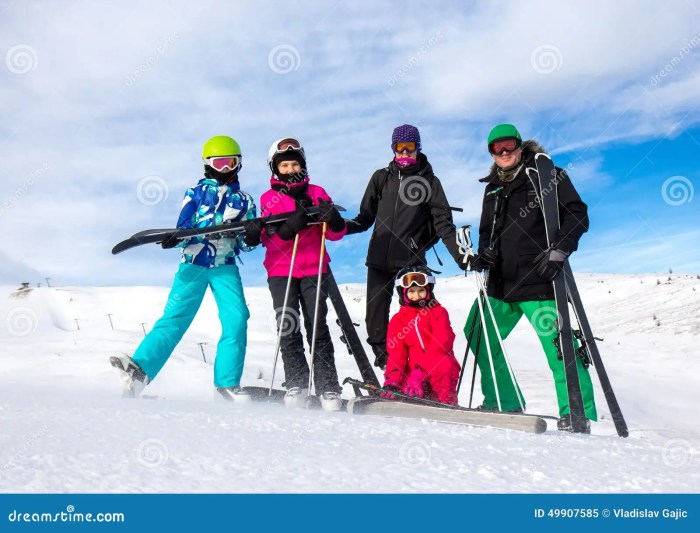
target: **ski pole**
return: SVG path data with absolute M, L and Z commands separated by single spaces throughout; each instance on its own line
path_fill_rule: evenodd
M 322 230 L 320 251 L 318 273 L 316 291 L 315 307 L 312 334 L 311 351 L 310 357 L 311 361 L 309 367 L 309 382 L 307 391 L 307 395 L 310 395 L 311 391 L 314 365 L 316 342 L 318 321 L 318 314 L 320 303 L 320 297 L 322 290 L 322 277 L 323 263 L 325 252 L 325 242 L 327 227 L 327 223 L 323 221 Z
M 348 377 L 343 381 L 343 385 L 350 384 L 354 387 L 357 387 L 379 395 L 380 393 L 385 392 L 392 394 L 400 398 L 406 399 L 416 403 L 424 404 L 429 406 L 460 410 L 464 410 L 464 407 L 452 405 L 424 398 L 414 397 L 408 395 L 400 392 L 380 387 L 367 383 Z
M 484 307 L 488 310 L 492 325 L 494 329 L 512 383 L 521 408 L 524 410 L 524 401 L 521 393 L 518 387 L 502 337 L 499 330 L 487 292 L 488 275 L 489 271 L 487 270 L 482 280 L 477 271 L 475 278 L 478 294 L 479 311 L 482 318 L 482 330 L 485 336 L 487 349 L 498 407 L 501 411 L 500 396 L 496 379 L 492 352 L 488 336 L 486 325 L 483 319 Z M 470 233 L 470 225 L 461 227 L 457 234 L 457 240 L 460 251 L 464 254 L 469 255 L 473 254 L 473 248 Z M 494 231 L 499 205 L 500 195 L 497 195 L 495 199 L 493 224 L 490 238 L 491 242 L 488 248 L 493 249 Z M 472 381 L 472 391 L 474 384 Z
M 475 278 L 477 285 L 477 295 L 478 311 L 486 345 L 488 357 L 498 409 L 502 411 L 498 386 L 488 332 L 486 325 L 484 313 L 484 307 L 482 299 L 482 287 L 479 283 L 478 273 L 475 273 Z M 473 254 L 473 249 L 469 232 L 470 226 L 464 226 L 457 232 L 456 236 L 459 249 L 464 254 Z M 498 333 L 497 327 L 496 332 Z
M 283 307 L 279 323 L 278 324 L 278 333 L 271 380 L 268 396 L 272 396 L 274 381 L 276 370 L 276 365 L 278 360 L 281 344 L 281 338 L 287 312 L 287 307 L 290 290 L 299 238 L 299 234 L 297 233 L 294 240 L 288 279 L 285 292 Z

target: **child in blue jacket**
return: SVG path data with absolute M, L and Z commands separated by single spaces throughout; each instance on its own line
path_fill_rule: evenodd
M 163 249 L 178 246 L 182 249 L 182 259 L 162 316 L 141 343 L 132 357 L 123 354 L 113 359 L 113 365 L 121 368 L 125 395 L 135 397 L 154 379 L 170 356 L 195 317 L 207 288 L 211 287 L 219 312 L 222 330 L 214 366 L 214 385 L 221 396 L 231 401 L 249 401 L 250 397 L 240 386 L 247 340 L 247 321 L 249 316 L 236 259 L 241 251 L 250 251 L 253 247 L 245 246 L 242 235 L 212 239 L 196 237 L 181 241 L 170 239 L 162 243 Z M 224 223 L 234 223 L 255 218 L 256 208 L 252 197 L 240 189 L 238 173 L 241 168 L 241 150 L 237 142 L 229 136 L 216 136 L 206 142 L 203 149 L 204 178 L 186 192 L 177 226 L 182 229 L 207 227 Z

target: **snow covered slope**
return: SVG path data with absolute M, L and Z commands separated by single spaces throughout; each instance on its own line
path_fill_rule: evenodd
M 699 402 L 700 278 L 683 275 L 578 275 L 577 279 L 595 334 L 605 339 L 599 347 L 630 429 L 629 439 L 617 438 L 600 388 L 596 389 L 601 418 L 590 437 L 553 432 L 537 435 L 407 420 L 395 420 L 311 411 L 290 411 L 278 406 L 257 404 L 242 408 L 214 401 L 212 363 L 220 330 L 213 298 L 208 294 L 197 318 L 161 374 L 145 391 L 156 399 L 124 400 L 107 356 L 122 351 L 130 354 L 160 315 L 168 289 L 150 287 L 110 288 L 71 287 L 34 289 L 27 294 L 13 296 L 16 286 L 0 288 L 0 492 L 627 492 L 698 492 L 700 488 L 700 429 Z M 556 415 L 553 381 L 535 334 L 523 321 L 508 340 L 509 355 L 528 402 L 528 412 Z M 269 385 L 275 342 L 274 312 L 266 287 L 245 289 L 250 310 L 249 347 L 243 384 Z M 466 343 L 460 331 L 475 295 L 473 279 L 462 277 L 438 280 L 437 297 L 448 309 L 458 336 L 456 350 L 461 361 Z M 340 286 L 352 318 L 362 324 L 364 315 L 364 285 Z M 340 377 L 360 377 L 353 361 L 340 342 L 330 313 Z M 468 381 L 459 396 L 463 406 L 469 402 Z M 284 379 L 280 364 L 276 386 Z M 473 359 L 470 355 L 467 372 L 470 377 Z M 481 399 L 477 382 L 475 404 Z

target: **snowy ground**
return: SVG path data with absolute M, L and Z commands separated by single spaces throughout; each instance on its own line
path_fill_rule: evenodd
M 617 437 L 600 389 L 596 391 L 602 417 L 590 437 L 549 432 L 539 435 L 408 420 L 392 420 L 313 411 L 289 411 L 279 406 L 257 404 L 242 408 L 214 401 L 211 364 L 219 331 L 213 299 L 208 295 L 197 319 L 158 378 L 145 391 L 157 399 L 123 400 L 107 356 L 120 351 L 131 353 L 155 320 L 160 316 L 168 289 L 149 287 L 117 288 L 62 287 L 33 289 L 27 296 L 13 296 L 16 287 L 0 287 L 0 492 L 475 492 L 494 493 L 645 492 L 700 492 L 700 401 L 698 343 L 700 332 L 700 279 L 692 275 L 580 275 L 578 280 L 595 334 L 606 339 L 600 344 L 605 363 L 631 431 L 628 440 Z M 523 321 L 508 341 L 510 356 L 529 404 L 529 412 L 556 415 L 556 403 L 550 374 L 534 334 Z M 248 354 L 243 384 L 269 384 L 275 342 L 273 309 L 266 287 L 245 290 L 251 312 Z M 450 312 L 456 332 L 460 331 L 475 293 L 472 279 L 439 279 L 437 296 Z M 364 316 L 364 286 L 340 286 L 351 314 L 358 323 Z M 360 376 L 342 344 L 335 341 L 340 376 Z M 465 341 L 458 333 L 457 352 L 463 354 Z M 468 386 L 460 396 L 462 405 L 468 402 Z

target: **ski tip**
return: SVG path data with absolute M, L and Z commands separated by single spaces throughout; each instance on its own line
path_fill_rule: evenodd
M 543 433 L 547 431 L 547 423 L 545 419 L 539 418 L 537 420 L 536 418 L 536 423 L 534 429 L 534 433 L 538 434 Z
M 541 152 L 535 154 L 535 160 L 542 158 L 545 158 L 550 160 L 551 162 L 551 158 L 547 153 Z

